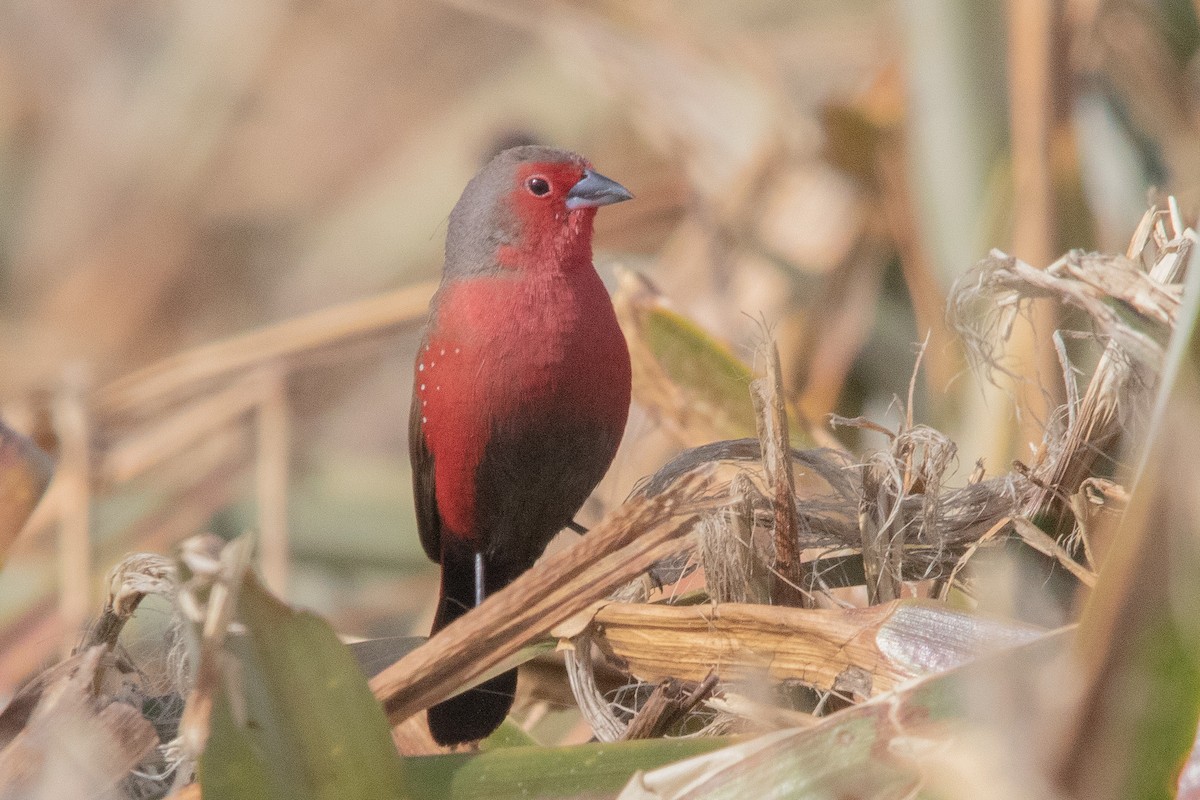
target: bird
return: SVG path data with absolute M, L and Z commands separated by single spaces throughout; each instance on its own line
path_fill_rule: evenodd
M 442 279 L 432 300 L 414 366 L 409 441 L 418 529 L 424 552 L 441 567 L 440 591 L 431 637 L 532 567 L 553 537 L 568 525 L 609 468 L 623 436 L 631 399 L 631 359 L 609 295 L 592 262 L 592 233 L 598 207 L 633 199 L 627 188 L 598 172 L 579 154 L 544 146 L 526 145 L 501 151 L 470 180 L 449 216 Z M 466 744 L 486 737 L 502 723 L 512 706 L 518 676 L 514 668 L 427 710 L 432 738 L 443 746 Z

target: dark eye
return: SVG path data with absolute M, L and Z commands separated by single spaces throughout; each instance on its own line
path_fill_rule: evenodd
M 535 176 L 530 178 L 526 181 L 526 186 L 530 192 L 536 196 L 543 196 L 549 193 L 551 188 L 549 182 L 544 178 Z

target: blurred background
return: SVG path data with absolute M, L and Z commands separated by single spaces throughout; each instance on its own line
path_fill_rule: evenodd
M 1200 199 L 1197 4 L 1184 0 L 969 0 L 487 2 L 306 2 L 9 0 L 0 4 L 0 404 L 5 421 L 56 454 L 60 472 L 40 511 L 12 548 L 0 580 L 0 696 L 57 653 L 101 603 L 103 574 L 126 551 L 170 551 L 183 537 L 207 529 L 228 536 L 259 530 L 270 583 L 352 636 L 425 632 L 437 576 L 416 543 L 405 436 L 416 331 L 439 271 L 447 215 L 468 179 L 495 151 L 530 140 L 577 150 L 637 196 L 598 215 L 595 262 L 636 328 L 638 309 L 661 306 L 688 318 L 752 370 L 766 328 L 779 344 L 787 390 L 812 441 L 858 449 L 871 442 L 824 424 L 829 412 L 895 425 L 924 342 L 913 415 L 956 440 L 964 478 L 978 461 L 1001 472 L 1040 440 L 1044 411 L 1062 395 L 1061 371 L 1046 333 L 1057 323 L 1044 308 L 1013 341 L 1009 366 L 1038 380 L 996 386 L 975 376 L 945 321 L 945 298 L 953 282 L 994 246 L 1043 268 L 1070 247 L 1122 252 L 1152 197 L 1173 192 L 1190 220 Z M 744 434 L 751 401 L 737 375 L 683 369 L 642 381 L 622 453 L 580 520 L 591 523 L 681 447 Z

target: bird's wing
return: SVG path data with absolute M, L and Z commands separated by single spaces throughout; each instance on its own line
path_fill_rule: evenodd
M 439 562 L 441 558 L 440 536 L 441 530 L 441 521 L 436 502 L 434 460 L 427 446 L 421 424 L 421 409 L 418 395 L 414 391 L 409 423 L 409 447 L 413 478 L 414 498 L 419 535 L 424 551 L 431 560 Z

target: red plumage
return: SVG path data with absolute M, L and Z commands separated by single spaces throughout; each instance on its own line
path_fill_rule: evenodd
M 550 541 L 571 519 L 611 463 L 627 420 L 631 386 L 629 354 L 609 297 L 591 263 L 592 222 L 598 206 L 630 198 L 622 186 L 594 172 L 582 157 L 550 148 L 522 147 L 501 153 L 470 182 L 450 218 L 445 269 L 415 365 L 410 441 L 419 529 L 426 554 L 442 564 L 442 589 L 434 633 L 530 567 Z M 430 709 L 429 719 L 434 738 L 444 745 L 480 739 L 499 725 L 511 705 L 515 670 Z

